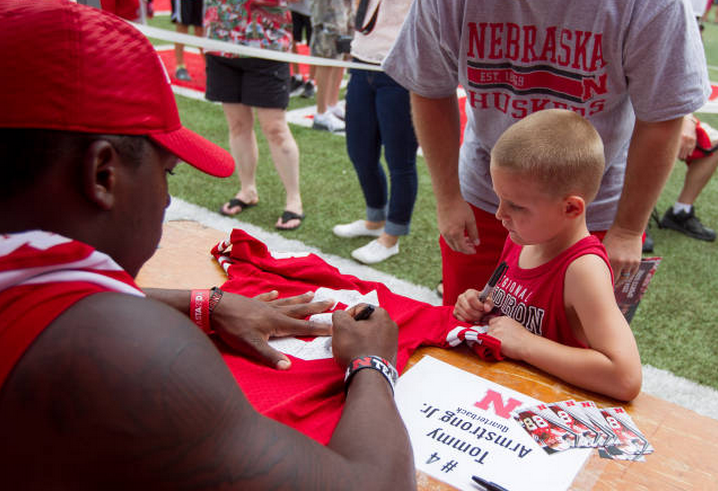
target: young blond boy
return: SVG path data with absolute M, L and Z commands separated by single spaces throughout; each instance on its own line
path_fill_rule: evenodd
M 613 291 L 613 277 L 605 250 L 599 239 L 589 233 L 586 223 L 586 207 L 596 195 L 604 170 L 604 152 L 600 136 L 589 122 L 575 112 L 564 110 L 545 110 L 530 115 L 512 126 L 499 138 L 491 153 L 490 170 L 494 189 L 500 199 L 496 216 L 509 232 L 501 258 L 509 266 L 489 299 L 481 303 L 478 291 L 470 289 L 460 294 L 453 313 L 459 320 L 477 323 L 495 308 L 498 315 L 488 319 L 488 333 L 501 341 L 501 351 L 505 356 L 531 364 L 572 384 L 622 400 L 631 400 L 639 393 L 642 379 L 641 363 L 635 340 L 628 324 L 617 306 Z

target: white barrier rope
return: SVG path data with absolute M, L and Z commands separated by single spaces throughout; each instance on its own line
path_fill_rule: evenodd
M 179 33 L 142 24 L 129 22 L 146 36 L 171 42 L 203 48 L 207 52 L 229 52 L 247 56 L 291 63 L 296 63 L 323 66 L 333 66 L 374 71 L 383 71 L 379 65 L 360 63 L 310 56 L 251 47 Z M 701 113 L 718 113 L 718 101 L 708 101 L 704 106 L 695 112 Z M 718 69 L 718 67 L 708 66 L 712 69 Z
M 178 33 L 137 23 L 130 23 L 146 36 L 171 42 L 203 48 L 207 52 L 227 52 L 256 58 L 260 58 L 291 63 L 296 63 L 323 66 L 331 66 L 376 71 L 382 71 L 381 67 L 377 65 L 344 61 L 312 56 L 302 55 L 246 46 L 185 34 Z

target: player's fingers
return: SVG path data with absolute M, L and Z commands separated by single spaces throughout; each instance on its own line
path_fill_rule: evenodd
M 349 328 L 353 325 L 354 321 L 353 317 L 348 311 L 344 310 L 337 310 L 332 313 L 333 326 L 335 330 L 341 330 Z
M 285 317 L 281 322 L 277 323 L 273 333 L 274 337 L 293 336 L 321 336 L 330 335 L 332 332 L 332 326 L 328 324 L 289 317 Z
M 301 304 L 308 303 L 312 301 L 314 297 L 314 292 L 309 291 L 303 294 L 284 298 L 275 300 L 272 305 L 279 306 L 284 306 Z
M 253 298 L 260 301 L 266 302 L 270 302 L 274 300 L 278 297 L 278 291 L 274 290 L 272 290 L 272 291 L 259 294 L 254 297 Z
M 368 305 L 364 303 L 360 303 L 346 309 L 345 312 L 347 313 L 353 318 L 367 306 Z
M 282 306 L 281 308 L 281 312 L 290 317 L 301 319 L 314 314 L 325 312 L 333 306 L 335 302 L 332 300 L 324 300 L 324 301 Z
M 262 344 L 256 346 L 257 354 L 264 363 L 279 370 L 286 370 L 291 367 L 291 363 L 287 356 L 270 346 L 266 341 L 262 340 Z
M 233 349 L 251 358 L 256 359 L 267 365 L 280 370 L 285 370 L 291 367 L 291 361 L 282 353 L 270 346 L 265 338 L 257 332 L 245 336 L 240 339 L 232 337 L 222 337 Z

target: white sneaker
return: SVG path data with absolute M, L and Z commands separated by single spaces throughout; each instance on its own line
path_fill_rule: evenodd
M 345 110 L 341 103 L 337 103 L 339 104 L 332 106 L 328 107 L 328 108 L 327 112 L 333 114 L 334 116 L 342 121 L 345 121 Z
M 351 238 L 365 236 L 379 237 L 383 231 L 383 227 L 376 229 L 367 229 L 365 220 L 358 220 L 348 224 L 337 225 L 333 228 L 333 232 L 336 236 L 344 238 Z
M 378 242 L 378 240 L 373 240 L 366 245 L 351 252 L 351 256 L 358 261 L 367 264 L 375 264 L 383 261 L 394 255 L 398 254 L 399 250 L 398 241 L 393 247 L 387 248 Z
M 334 132 L 341 132 L 345 130 L 345 123 L 339 119 L 333 114 L 328 111 L 323 114 L 315 114 L 313 123 L 312 128 L 314 129 L 327 131 Z

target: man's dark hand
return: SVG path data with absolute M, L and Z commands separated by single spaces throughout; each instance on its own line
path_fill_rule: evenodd
M 332 348 L 335 359 L 343 369 L 353 358 L 370 355 L 380 356 L 395 365 L 398 342 L 398 327 L 385 310 L 377 307 L 368 319 L 357 321 L 353 318 L 366 306 L 361 304 L 347 311 L 335 311 L 332 318 L 333 322 L 333 331 Z
M 251 298 L 225 291 L 221 301 L 216 306 L 212 315 L 212 326 L 224 342 L 240 353 L 282 370 L 290 368 L 291 363 L 286 356 L 269 345 L 268 340 L 273 337 L 294 336 L 314 336 L 331 334 L 331 326 L 311 322 L 303 319 L 310 315 L 323 312 L 330 308 L 334 302 L 330 300 L 312 303 L 313 292 L 283 299 L 277 299 L 277 293 L 274 291 Z

